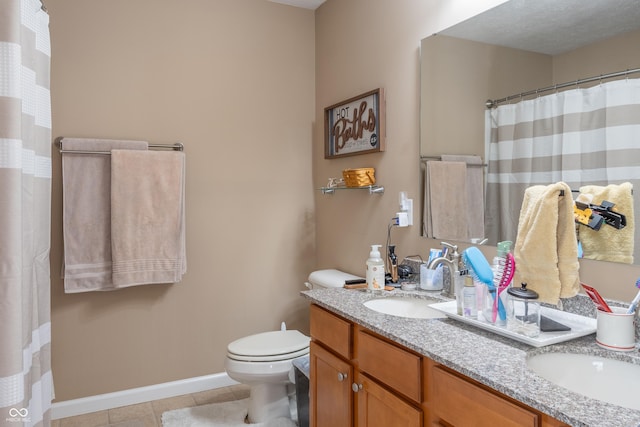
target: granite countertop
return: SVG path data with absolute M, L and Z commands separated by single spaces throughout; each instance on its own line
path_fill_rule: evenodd
M 409 297 L 443 299 L 438 292 L 393 290 L 380 295 L 361 290 L 329 289 L 320 289 L 300 292 L 310 301 L 371 330 L 481 383 L 572 426 L 640 426 L 640 410 L 629 409 L 580 395 L 549 382 L 528 369 L 526 362 L 528 356 L 550 352 L 563 352 L 595 355 L 640 364 L 640 354 L 636 351 L 623 353 L 606 350 L 597 345 L 593 334 L 562 343 L 537 348 L 452 319 L 413 319 L 382 314 L 367 308 L 362 304 L 366 300 L 383 296 L 402 295 Z M 564 310 L 595 317 L 580 310 L 595 313 L 592 303 L 585 297 L 578 301 L 564 300 Z

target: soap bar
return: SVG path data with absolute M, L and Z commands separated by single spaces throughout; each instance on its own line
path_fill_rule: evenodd
M 570 331 L 571 328 L 547 317 L 541 315 L 540 320 L 540 330 L 543 332 L 566 331 Z

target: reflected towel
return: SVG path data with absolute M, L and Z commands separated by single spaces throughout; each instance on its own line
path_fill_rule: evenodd
M 451 239 L 465 241 L 469 241 L 470 237 L 468 230 L 467 168 L 465 162 L 427 161 L 426 166 L 425 199 L 427 218 L 427 229 L 428 237 L 443 239 Z
M 63 212 L 63 233 L 64 245 L 63 268 L 64 288 L 66 293 L 72 293 L 113 289 L 111 267 L 110 182 L 110 170 L 111 156 L 100 154 L 62 154 Z M 147 150 L 147 143 L 142 141 L 127 141 L 69 138 L 63 138 L 62 143 L 64 150 L 109 151 L 113 148 L 136 150 Z
M 484 217 L 484 168 L 481 156 L 469 155 L 441 155 L 442 161 L 453 162 L 463 162 L 467 165 L 466 170 L 466 183 L 468 211 L 468 219 L 467 221 L 469 238 L 485 238 Z
M 538 292 L 540 301 L 556 305 L 560 298 L 568 298 L 576 295 L 579 290 L 579 268 L 573 209 L 573 201 L 570 188 L 566 183 L 561 182 L 546 186 L 533 186 L 526 189 L 519 218 L 518 232 L 514 249 L 516 268 L 514 283 L 519 284 L 523 282 L 527 283 L 529 288 Z M 565 195 L 559 195 L 562 189 Z
M 179 282 L 186 271 L 184 194 L 185 178 L 185 153 L 179 152 L 113 150 L 111 169 L 111 220 L 113 271 L 113 284 L 118 288 L 146 284 Z
M 631 183 L 626 182 L 619 185 L 612 184 L 605 187 L 592 185 L 580 187 L 580 193 L 593 195 L 591 204 L 600 205 L 604 200 L 614 203 L 613 211 L 625 215 L 626 225 L 623 229 L 618 229 L 603 223 L 598 231 L 585 227 L 579 227 L 579 237 L 583 248 L 584 258 L 632 264 L 634 260 L 634 230 L 633 187 Z

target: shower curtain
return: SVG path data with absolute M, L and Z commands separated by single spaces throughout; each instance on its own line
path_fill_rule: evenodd
M 50 357 L 51 342 L 49 252 L 50 244 L 51 144 L 51 116 L 49 82 L 50 53 L 49 18 L 39 0 L 1 0 L 0 5 L 0 425 L 50 426 L 50 412 L 53 390 Z
M 485 215 L 487 238 L 493 243 L 504 240 L 511 240 L 516 236 L 520 209 L 526 187 L 534 185 L 546 185 L 560 181 L 566 182 L 573 191 L 584 185 L 596 185 L 619 184 L 627 181 L 632 183 L 637 192 L 640 188 L 640 90 L 640 79 L 624 79 L 605 83 L 585 89 L 575 89 L 513 104 L 500 106 L 487 112 L 488 163 L 487 186 L 487 201 Z M 638 197 L 634 197 L 634 211 L 638 213 Z

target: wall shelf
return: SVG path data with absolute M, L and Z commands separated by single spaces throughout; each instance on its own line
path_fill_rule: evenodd
M 384 194 L 384 187 L 376 185 L 370 185 L 372 186 L 352 187 L 339 186 L 337 187 L 324 187 L 320 188 L 323 194 L 334 194 L 338 190 L 368 190 L 370 194 Z

